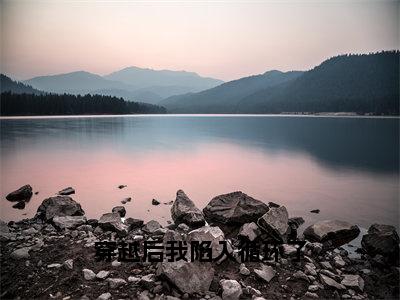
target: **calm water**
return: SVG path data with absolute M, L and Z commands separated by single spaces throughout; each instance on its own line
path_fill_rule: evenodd
M 74 187 L 77 193 L 72 197 L 80 202 L 88 217 L 99 218 L 103 213 L 108 212 L 126 196 L 134 199 L 126 205 L 127 216 L 148 220 L 156 219 L 165 224 L 170 218 L 170 205 L 152 206 L 151 201 L 154 197 L 162 202 L 174 200 L 177 189 L 183 189 L 199 208 L 203 208 L 214 195 L 240 190 L 265 202 L 272 201 L 286 205 L 291 216 L 303 216 L 308 223 L 321 219 L 335 218 L 349 221 L 365 227 L 376 221 L 397 226 L 399 214 L 399 119 L 332 117 L 239 116 L 124 116 L 120 117 L 78 117 L 1 119 L 1 204 L 0 218 L 7 220 L 15 220 L 32 216 L 43 199 L 68 186 Z M 4 199 L 7 193 L 29 182 L 40 195 L 35 195 L 24 210 L 12 209 L 12 203 Z M 318 208 L 322 210 L 319 215 L 311 214 L 309 210 Z M 127 188 L 121 190 L 116 187 L 121 184 L 128 184 Z

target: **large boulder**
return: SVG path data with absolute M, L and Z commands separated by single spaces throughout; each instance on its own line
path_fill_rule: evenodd
M 33 194 L 32 189 L 32 187 L 28 184 L 29 185 L 25 185 L 14 191 L 10 193 L 6 196 L 6 199 L 10 201 L 29 201 Z
M 60 229 L 73 229 L 81 225 L 85 224 L 87 220 L 85 216 L 58 216 L 53 218 L 53 222 L 54 226 Z
M 239 299 L 242 294 L 242 288 L 239 282 L 235 280 L 226 280 L 224 279 L 220 281 L 220 283 L 222 290 L 222 300 L 239 300 Z
M 182 260 L 171 262 L 165 261 L 158 264 L 157 272 L 157 276 L 160 276 L 166 279 L 179 289 L 182 293 L 195 294 L 193 293 L 203 294 L 209 290 L 212 281 L 214 276 L 215 271 L 210 263 L 199 262 L 197 261 L 193 262 L 189 262 Z
M 381 255 L 386 259 L 388 263 L 398 264 L 399 260 L 399 237 L 394 226 L 377 224 L 372 224 L 368 230 L 368 234 L 364 235 L 361 242 L 362 247 L 370 256 Z
M 127 235 L 128 231 L 128 226 L 123 223 L 122 221 L 119 213 L 106 213 L 101 216 L 98 222 L 98 226 L 102 229 L 106 231 L 111 231 L 115 232 L 119 235 L 117 236 L 123 237 Z
M 38 207 L 36 217 L 44 220 L 48 222 L 52 221 L 53 218 L 57 216 L 81 216 L 85 214 L 85 213 L 81 207 L 81 205 L 68 196 L 57 196 L 51 197 L 43 200 L 42 204 Z
M 226 224 L 243 224 L 253 222 L 263 215 L 269 210 L 268 205 L 245 194 L 239 191 L 231 193 L 217 196 L 213 198 L 203 210 L 205 218 L 208 222 L 214 222 Z
M 289 226 L 288 223 L 288 214 L 287 209 L 283 206 L 278 207 L 270 208 L 268 212 L 265 213 L 262 217 L 258 219 L 257 224 L 262 228 L 270 235 L 275 239 L 279 241 L 286 241 Z
M 304 233 L 304 237 L 309 240 L 313 242 L 319 242 L 323 244 L 324 248 L 331 248 L 338 247 L 351 241 L 356 238 L 360 234 L 360 230 L 357 225 L 353 225 L 349 223 L 344 221 L 332 220 L 327 220 L 323 221 L 320 221 L 312 225 L 305 229 Z
M 172 218 L 176 224 L 184 223 L 192 227 L 199 227 L 205 225 L 205 221 L 203 213 L 196 207 L 192 200 L 188 198 L 186 194 L 182 190 L 178 190 L 176 195 L 176 199 L 171 208 L 171 212 Z

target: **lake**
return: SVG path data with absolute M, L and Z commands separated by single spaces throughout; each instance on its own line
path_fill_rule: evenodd
M 126 204 L 127 216 L 147 220 L 156 219 L 165 225 L 170 218 L 170 205 L 162 204 L 175 199 L 175 192 L 182 188 L 201 210 L 216 195 L 240 190 L 259 200 L 275 202 L 286 206 L 291 216 L 303 216 L 307 224 L 324 219 L 340 219 L 366 227 L 375 222 L 395 225 L 398 229 L 399 206 L 399 118 L 287 116 L 173 115 L 136 115 L 127 116 L 42 117 L 1 119 L 1 203 L 0 217 L 5 220 L 17 220 L 33 216 L 42 200 L 69 186 L 75 187 L 76 194 L 71 196 L 80 203 L 88 218 L 98 218 L 116 206 L 126 197 L 132 197 L 132 201 Z M 31 184 L 38 195 L 34 195 L 24 210 L 12 209 L 13 203 L 5 200 L 5 195 L 25 184 Z M 162 202 L 158 207 L 151 204 L 153 197 Z M 319 214 L 309 213 L 313 209 L 321 209 Z M 122 184 L 128 185 L 123 190 L 117 187 Z

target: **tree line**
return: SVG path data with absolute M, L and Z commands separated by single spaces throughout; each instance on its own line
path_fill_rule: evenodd
M 162 114 L 166 113 L 165 107 L 143 103 L 126 101 L 122 98 L 112 97 L 113 96 L 93 95 L 89 94 L 85 95 L 57 94 L 43 94 L 39 95 L 31 94 L 17 94 L 9 92 L 3 92 L 0 98 L 0 115 L 4 116 L 19 115 L 72 115 L 95 114 Z

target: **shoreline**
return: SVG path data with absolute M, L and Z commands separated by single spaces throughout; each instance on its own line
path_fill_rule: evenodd
M 360 249 L 351 243 L 361 234 L 358 226 L 341 221 L 331 220 L 320 221 L 307 227 L 302 236 L 297 236 L 298 229 L 304 222 L 302 217 L 290 217 L 286 207 L 270 202 L 266 204 L 241 192 L 235 192 L 214 197 L 201 211 L 182 190 L 178 190 L 175 201 L 168 202 L 173 222 L 164 228 L 155 219 L 145 223 L 134 216 L 127 216 L 123 205 L 114 207 L 111 212 L 106 212 L 98 219 L 86 219 L 84 209 L 69 195 L 74 194 L 73 188 L 66 188 L 56 196 L 45 199 L 39 207 L 34 218 L 13 222 L 0 222 L 2 299 L 12 299 L 18 297 L 22 299 L 114 299 L 167 300 L 190 299 L 234 300 L 243 299 L 346 299 L 397 298 L 399 294 L 398 234 L 393 226 L 373 224 L 362 238 Z M 207 262 L 189 260 L 192 247 L 184 255 L 189 261 L 179 260 L 171 262 L 164 259 L 154 262 L 143 259 L 145 251 L 141 246 L 138 253 L 142 257 L 136 262 L 119 261 L 120 249 L 115 248 L 112 259 L 99 260 L 96 242 L 136 243 L 141 245 L 149 241 L 159 241 L 164 253 L 169 242 L 211 241 L 210 248 L 213 253 L 222 255 L 220 259 Z M 259 261 L 243 260 L 243 245 L 260 244 Z M 29 186 L 25 186 L 7 196 L 8 201 L 17 201 L 32 194 Z M 224 241 L 229 245 L 225 254 L 221 246 Z M 278 245 L 279 252 L 275 252 L 268 245 Z M 349 247 L 354 249 L 357 257 L 348 251 Z M 300 242 L 304 246 L 298 247 L 293 241 Z M 387 247 L 389 241 L 393 243 L 393 249 Z M 162 204 L 155 199 L 153 205 Z
M 57 119 L 92 118 L 102 118 L 125 117 L 289 117 L 332 118 L 350 118 L 393 119 L 400 119 L 400 115 L 361 115 L 353 114 L 349 115 L 343 114 L 336 115 L 335 113 L 319 114 L 170 114 L 126 114 L 114 115 L 110 114 L 88 115 L 29 115 L 7 116 L 0 116 L 0 120 L 7 120 L 30 119 Z

